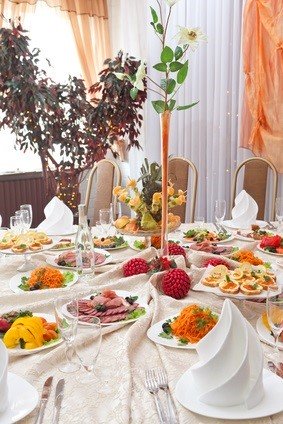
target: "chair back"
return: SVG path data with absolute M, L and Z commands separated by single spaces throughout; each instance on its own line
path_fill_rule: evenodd
M 195 214 L 196 200 L 198 177 L 198 173 L 196 168 L 194 164 L 190 160 L 180 157 L 170 157 L 169 160 L 168 173 L 168 177 L 174 185 L 175 189 L 180 189 L 189 193 L 187 203 L 180 206 L 175 207 L 173 212 L 181 217 L 181 222 L 186 222 L 186 207 L 190 201 L 190 222 L 194 222 Z M 192 178 L 192 185 L 189 183 Z M 191 186 L 191 191 L 187 188 Z
M 121 184 L 121 172 L 119 167 L 116 162 L 106 159 L 104 159 L 96 163 L 95 163 L 89 174 L 87 186 L 85 199 L 86 211 L 88 213 L 88 217 L 94 224 L 99 218 L 99 210 L 105 208 L 109 208 L 110 203 L 115 202 L 115 198 L 112 194 L 114 186 Z M 90 204 L 90 200 L 92 200 L 94 205 L 94 209 L 91 217 L 89 215 L 90 213 L 89 208 Z M 94 178 L 95 177 L 95 186 L 93 189 Z
M 257 218 L 264 221 L 268 176 L 268 169 L 270 169 L 272 178 L 271 207 L 271 214 L 270 219 L 275 220 L 275 203 L 278 185 L 278 175 L 276 169 L 273 164 L 264 158 L 252 157 L 242 162 L 237 168 L 233 178 L 231 194 L 231 209 L 233 208 L 236 195 L 237 185 L 239 173 L 243 167 L 244 169 L 243 189 L 255 200 L 258 205 L 258 213 Z

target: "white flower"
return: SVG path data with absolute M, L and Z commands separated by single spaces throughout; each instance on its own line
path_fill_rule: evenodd
M 206 35 L 202 32 L 200 28 L 188 28 L 179 26 L 179 31 L 177 35 L 176 36 L 178 39 L 178 43 L 179 45 L 183 45 L 188 44 L 192 49 L 192 50 L 196 49 L 199 43 L 199 41 L 207 41 L 207 39 Z
M 171 7 L 172 6 L 180 0 L 165 0 L 167 4 Z
M 143 80 L 146 76 L 146 67 L 144 63 L 141 63 L 138 68 L 135 77 L 135 81 L 133 84 L 134 87 L 141 91 L 144 91 L 145 87 L 144 86 Z

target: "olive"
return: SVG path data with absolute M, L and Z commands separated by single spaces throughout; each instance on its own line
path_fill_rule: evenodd
M 96 297 L 93 295 L 91 297 L 90 295 L 90 300 L 92 300 Z

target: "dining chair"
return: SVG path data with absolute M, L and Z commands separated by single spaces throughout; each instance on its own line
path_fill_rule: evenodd
M 257 157 L 253 157 L 243 161 L 236 169 L 232 183 L 231 196 L 231 211 L 233 207 L 236 195 L 237 185 L 240 171 L 244 168 L 243 185 L 243 189 L 255 200 L 258 205 L 258 212 L 257 219 L 264 220 L 266 199 L 268 186 L 268 170 L 270 170 L 270 178 L 272 178 L 272 188 L 270 192 L 271 198 L 271 212 L 270 219 L 275 221 L 275 203 L 278 186 L 278 175 L 275 166 L 269 161 L 263 158 Z
M 190 194 L 186 197 L 190 200 L 190 222 L 194 222 L 195 215 L 196 199 L 198 179 L 198 172 L 193 162 L 185 158 L 181 157 L 175 157 L 173 156 L 169 158 L 168 173 L 168 177 L 174 185 L 175 189 L 180 189 Z M 174 213 L 180 216 L 182 222 L 186 222 L 186 207 L 188 206 L 188 202 L 180 206 L 174 207 Z M 190 184 L 191 179 L 192 183 Z
M 115 203 L 115 198 L 112 192 L 114 187 L 121 184 L 121 172 L 119 167 L 116 162 L 112 161 L 108 159 L 103 159 L 96 163 L 95 163 L 93 167 L 89 173 L 86 191 L 85 199 L 86 211 L 91 223 L 95 224 L 95 222 L 99 220 L 99 209 L 109 208 L 110 203 Z M 90 200 L 93 204 L 93 210 L 90 211 Z

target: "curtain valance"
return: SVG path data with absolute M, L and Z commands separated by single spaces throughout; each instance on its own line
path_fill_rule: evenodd
M 107 0 L 43 0 L 51 7 L 59 7 L 62 11 L 73 12 L 79 15 L 87 15 L 92 17 L 94 16 L 107 19 L 108 17 Z M 11 2 L 16 4 L 27 3 L 31 5 L 35 5 L 38 0 L 8 0 Z M 1 4 L 3 0 L 0 0 L 0 4 Z

